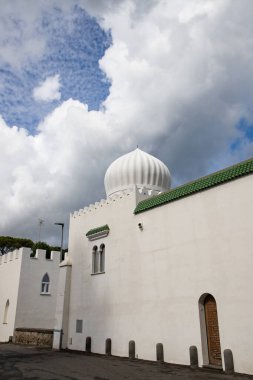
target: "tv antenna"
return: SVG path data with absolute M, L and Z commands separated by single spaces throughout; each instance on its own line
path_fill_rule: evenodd
M 41 230 L 42 226 L 45 221 L 41 218 L 40 217 L 38 221 L 39 227 L 39 237 L 38 241 L 40 241 L 41 235 Z

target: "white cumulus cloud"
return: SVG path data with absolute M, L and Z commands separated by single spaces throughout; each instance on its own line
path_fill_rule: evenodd
M 60 100 L 61 96 L 60 89 L 61 86 L 60 81 L 60 77 L 57 73 L 56 75 L 47 77 L 43 82 L 41 82 L 39 86 L 33 89 L 33 96 L 36 101 L 41 102 L 39 101 L 46 102 L 50 102 L 54 100 Z
M 70 99 L 59 106 L 40 123 L 36 135 L 31 137 L 23 128 L 10 127 L 0 120 L 0 142 L 1 154 L 0 167 L 2 182 L 0 190 L 0 207 L 1 211 L 0 228 L 3 234 L 26 236 L 36 239 L 38 231 L 38 217 L 44 219 L 41 238 L 54 241 L 57 233 L 53 222 L 67 222 L 69 213 L 104 197 L 103 177 L 108 165 L 120 155 L 134 149 L 136 145 L 164 161 L 171 171 L 175 184 L 194 178 L 251 156 L 253 152 L 253 142 L 246 138 L 238 149 L 231 150 L 230 145 L 236 138 L 243 138 L 243 132 L 235 126 L 244 118 L 253 125 L 253 67 L 252 63 L 253 41 L 253 24 L 251 19 L 253 4 L 252 0 L 193 0 L 147 1 L 144 7 L 139 0 L 108 1 L 100 10 L 98 2 L 84 1 L 79 2 L 96 16 L 103 27 L 111 30 L 113 42 L 99 64 L 111 82 L 110 93 L 98 111 L 89 111 L 87 106 L 79 101 Z M 55 75 L 53 88 L 45 86 L 45 92 L 39 92 L 39 99 L 54 99 L 59 90 L 59 78 Z M 48 83 L 52 83 L 52 76 Z

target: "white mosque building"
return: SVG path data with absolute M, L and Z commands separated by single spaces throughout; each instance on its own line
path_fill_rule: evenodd
M 171 178 L 168 168 L 158 159 L 140 150 L 136 149 L 113 162 L 105 174 L 106 199 L 75 212 L 70 219 L 69 246 L 69 257 L 61 263 L 56 310 L 56 322 L 53 347 L 130 357 L 188 365 L 192 363 L 226 369 L 234 366 L 236 372 L 253 374 L 253 240 L 252 227 L 253 205 L 253 159 L 241 163 L 173 189 L 169 189 Z
M 113 161 L 105 175 L 106 199 L 73 213 L 70 218 L 69 253 L 65 260 L 57 264 L 57 287 L 53 282 L 54 261 L 47 261 L 38 255 L 37 260 L 25 259 L 26 264 L 22 268 L 32 268 L 28 275 L 33 276 L 35 298 L 29 288 L 29 298 L 44 302 L 39 319 L 30 311 L 35 309 L 24 295 L 28 285 L 27 276 L 18 275 L 22 279 L 22 292 L 15 293 L 20 317 L 11 317 L 15 322 L 7 333 L 7 317 L 9 306 L 5 297 L 0 298 L 3 323 L 0 329 L 0 342 L 3 328 L 8 336 L 18 337 L 17 331 L 33 328 L 54 328 L 53 349 L 63 348 L 151 360 L 162 360 L 166 362 L 187 365 L 209 366 L 253 375 L 253 239 L 252 228 L 253 206 L 253 158 L 223 170 L 170 190 L 171 177 L 168 168 L 158 159 L 138 149 Z M 16 260 L 11 256 L 0 267 L 5 269 L 5 277 L 8 282 L 8 270 Z M 52 301 L 51 305 L 55 318 L 52 327 L 52 314 L 45 305 Z M 37 276 L 33 273 L 40 260 L 42 266 Z M 50 293 L 44 282 L 48 283 L 50 277 Z M 22 299 L 27 311 L 22 311 Z M 42 321 L 48 315 L 48 324 Z

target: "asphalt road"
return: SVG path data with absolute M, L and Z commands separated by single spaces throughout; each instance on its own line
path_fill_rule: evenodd
M 0 380 L 20 380 L 25 379 L 36 380 L 40 379 L 55 380 L 137 380 L 191 380 L 195 379 L 218 380 L 253 380 L 253 376 L 235 374 L 230 376 L 223 373 L 218 373 L 211 370 L 201 369 L 193 370 L 188 367 L 137 360 L 131 361 L 125 358 L 111 357 L 65 351 L 58 352 L 29 346 L 21 346 L 9 344 L 0 344 Z

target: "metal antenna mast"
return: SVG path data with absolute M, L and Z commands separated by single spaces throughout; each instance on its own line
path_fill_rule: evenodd
M 41 235 L 41 229 L 44 222 L 44 220 L 40 218 L 39 219 L 39 237 L 38 241 L 40 241 Z

